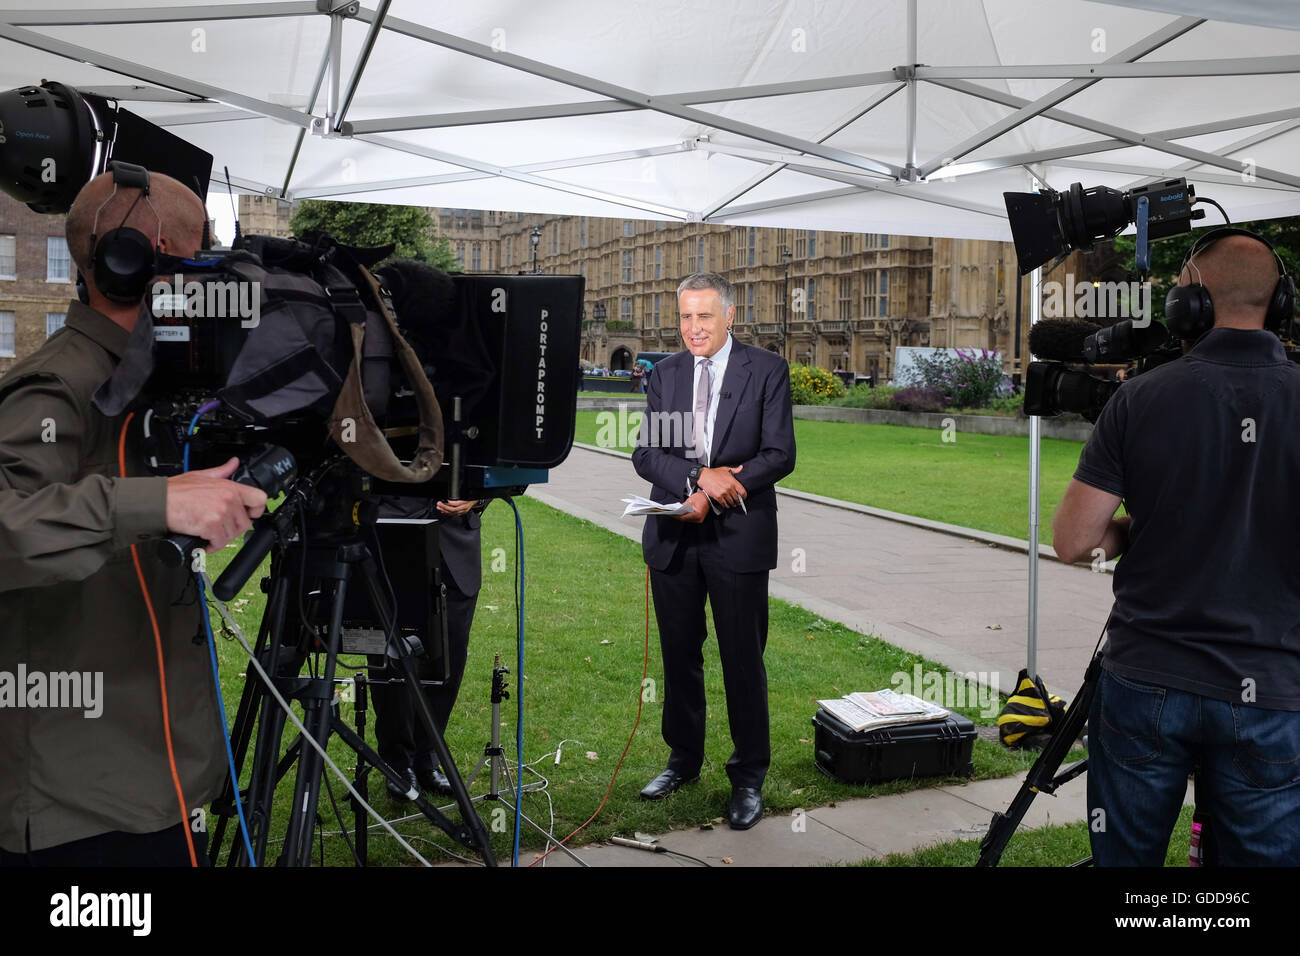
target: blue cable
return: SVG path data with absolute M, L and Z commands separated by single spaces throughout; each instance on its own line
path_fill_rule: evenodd
M 217 699 L 223 729 L 229 726 L 220 683 L 218 661 L 215 649 L 215 640 L 212 630 L 202 578 L 196 578 L 198 588 L 199 604 L 205 628 Z M 250 866 L 255 868 L 257 864 L 252 849 L 247 826 L 243 811 L 235 765 L 228 732 L 223 736 L 241 833 L 243 837 Z M 193 435 L 198 421 L 203 413 L 201 409 L 191 420 L 187 433 L 183 453 L 183 471 L 188 473 L 190 444 L 189 437 Z
M 203 409 L 200 409 L 193 417 L 187 430 L 183 451 L 182 472 L 189 472 L 190 438 L 196 429 L 197 423 L 203 413 Z
M 207 635 L 209 652 L 217 694 L 216 693 L 223 728 L 229 727 L 220 684 L 218 662 L 215 649 L 215 642 L 207 607 L 202 579 L 198 579 L 200 605 Z M 248 827 L 244 816 L 237 777 L 235 771 L 233 754 L 228 733 L 223 735 L 238 818 L 250 866 L 257 867 L 248 833 Z
M 520 836 L 522 821 L 523 774 L 524 770 L 523 752 L 523 728 L 524 724 L 523 701 L 524 633 L 524 548 L 521 518 L 513 498 L 505 498 L 514 513 L 516 525 L 516 541 L 518 556 L 518 573 L 516 579 L 516 593 L 518 610 L 517 621 L 516 703 L 517 707 L 516 740 L 517 765 L 515 805 L 515 825 L 513 847 L 513 866 L 517 868 L 519 863 Z

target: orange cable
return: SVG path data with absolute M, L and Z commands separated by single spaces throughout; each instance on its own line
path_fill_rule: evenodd
M 131 544 L 130 549 L 137 577 L 154 635 L 160 683 L 163 725 L 170 770 L 181 810 L 182 823 L 192 868 L 198 868 L 197 857 L 189 824 L 189 815 L 176 764 L 171 731 L 163 649 L 159 627 L 140 563 L 137 545 Z M 124 422 L 119 438 L 118 457 L 120 476 L 126 478 L 125 457 L 125 444 L 127 429 L 135 414 L 131 411 Z
M 599 814 L 608 800 L 624 760 L 637 731 L 643 710 L 645 680 L 648 674 L 650 584 L 649 567 L 647 564 L 645 583 L 645 647 L 642 679 L 638 689 L 638 706 L 637 715 L 634 725 L 615 769 L 605 796 L 593 814 L 585 822 L 570 833 L 554 847 L 548 850 L 531 863 L 530 867 L 543 860 L 552 852 L 590 824 Z

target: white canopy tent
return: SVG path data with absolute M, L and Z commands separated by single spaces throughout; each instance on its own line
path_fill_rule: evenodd
M 660 0 L 622 4 L 589 0 L 483 0 L 459 5 L 416 0 L 136 1 L 129 7 L 92 0 L 67 0 L 56 10 L 0 0 L 0 90 L 50 79 L 128 100 L 133 110 L 214 154 L 216 171 L 228 166 L 235 189 L 273 196 L 1008 240 L 1001 193 L 1080 183 L 1124 188 L 1181 175 L 1238 221 L 1300 214 L 1300 8 L 1291 0 L 747 0 Z M 1030 547 L 1029 667 L 1034 668 L 1038 553 Z M 1030 541 L 1037 540 L 1037 427 L 1031 464 Z
M 1027 0 L 669 0 L 621 4 L 584 0 L 442 4 L 407 0 L 181 3 L 135 0 L 131 6 L 76 0 L 59 9 L 27 9 L 9 0 L 0 4 L 0 89 L 51 79 L 133 100 L 132 109 L 213 153 L 239 188 L 289 198 L 323 197 L 427 205 L 999 239 L 1009 239 L 1000 193 L 1037 182 L 1061 189 L 1072 181 L 1121 187 L 1183 174 L 1240 220 L 1300 213 L 1300 82 L 1300 10 L 1283 0 L 1213 4 L 1217 14 L 1247 21 L 1232 24 L 1134 7 L 1205 13 L 1209 0 L 1131 0 L 1125 4 Z

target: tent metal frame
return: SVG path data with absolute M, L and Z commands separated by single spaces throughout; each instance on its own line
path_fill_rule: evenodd
M 1135 173 L 1135 184 L 1157 179 L 1133 164 L 1068 160 L 1113 150 L 1142 146 L 1184 161 L 1169 171 L 1213 181 L 1273 190 L 1300 191 L 1300 175 L 1257 166 L 1248 179 L 1234 153 L 1300 127 L 1300 109 L 1288 109 L 1145 133 L 1063 110 L 1061 104 L 1104 79 L 1127 78 L 1300 74 L 1300 56 L 1270 56 L 1151 62 L 1142 58 L 1207 21 L 1196 17 L 1177 17 L 1100 64 L 925 65 L 917 62 L 917 0 L 907 0 L 906 64 L 883 70 L 812 79 L 655 95 L 623 86 L 388 15 L 391 0 L 378 0 L 374 10 L 355 0 L 286 0 L 258 4 L 194 4 L 152 8 L 0 11 L 0 38 L 87 64 L 167 91 L 150 98 L 148 89 L 132 88 L 130 98 L 232 108 L 168 117 L 166 125 L 229 121 L 238 115 L 271 119 L 299 130 L 281 185 L 277 187 L 232 175 L 231 184 L 284 199 L 324 197 L 498 177 L 622 206 L 661 218 L 709 222 L 779 207 L 879 192 L 991 215 L 997 211 L 923 187 L 931 179 L 949 180 L 1005 168 L 1025 167 L 1042 182 L 1047 172 L 1039 164 L 1059 162 L 1082 169 Z M 329 37 L 308 102 L 299 110 L 167 72 L 42 33 L 33 28 L 311 17 L 329 17 Z M 384 33 L 402 36 L 595 94 L 597 99 L 523 107 L 348 120 L 373 50 Z M 520 122 L 645 110 L 696 124 L 700 133 L 680 143 L 517 166 L 505 166 L 395 138 L 396 133 L 492 123 Z M 762 166 L 754 176 L 696 210 L 679 209 L 633 196 L 575 185 L 540 173 L 693 150 L 739 158 Z M 292 191 L 293 173 L 307 133 L 345 137 L 457 167 L 463 172 L 408 177 L 383 183 L 341 183 Z M 703 104 L 871 87 L 881 87 L 814 138 L 806 139 L 697 108 Z M 917 98 L 921 82 L 997 104 L 1013 112 L 935 156 L 917 162 Z M 830 145 L 829 140 L 899 92 L 904 92 L 905 162 L 901 165 Z M 1097 133 L 1106 138 L 1064 147 L 963 161 L 964 157 L 1038 117 Z M 841 184 L 839 188 L 744 204 L 739 199 L 784 169 Z M 1032 101 L 975 81 L 1060 78 L 1063 84 Z M 1214 153 L 1175 142 L 1207 133 L 1273 124 Z M 348 19 L 367 27 L 358 53 L 345 65 L 343 39 Z M 324 116 L 314 115 L 323 89 L 326 100 Z M 1234 174 L 1193 171 L 1206 166 Z
M 937 65 L 919 63 L 917 0 L 906 2 L 905 63 L 883 70 L 781 82 L 654 94 L 522 56 L 425 25 L 389 16 L 390 0 L 375 0 L 373 10 L 358 0 L 284 0 L 259 4 L 192 3 L 154 8 L 0 11 L 0 38 L 148 85 L 93 88 L 122 98 L 178 105 L 162 124 L 173 126 L 263 117 L 295 129 L 294 145 L 279 186 L 231 175 L 232 186 L 281 199 L 338 197 L 499 177 L 614 205 L 662 219 L 713 223 L 775 209 L 871 195 L 907 198 L 1004 220 L 1004 212 L 945 190 L 942 184 L 981 174 L 1021 168 L 1033 188 L 1048 188 L 1049 165 L 1135 177 L 1126 188 L 1180 175 L 1214 183 L 1293 193 L 1300 192 L 1300 175 L 1252 164 L 1236 157 L 1242 151 L 1300 128 L 1300 106 L 1236 116 L 1146 133 L 1064 109 L 1062 105 L 1107 79 L 1300 75 L 1300 55 L 1149 61 L 1145 57 L 1208 22 L 1196 16 L 1176 16 L 1099 64 Z M 328 39 L 303 108 L 293 108 L 178 75 L 40 32 L 39 28 L 318 17 L 329 18 Z M 372 55 L 384 35 L 400 36 L 586 92 L 592 99 L 534 105 L 349 120 Z M 640 148 L 508 166 L 398 138 L 396 134 L 501 123 L 521 123 L 645 110 L 690 124 L 679 140 Z M 693 210 L 564 181 L 546 174 L 695 151 L 738 159 L 760 167 L 753 175 Z M 454 170 L 369 182 L 343 182 L 292 190 L 293 177 L 307 135 L 346 138 L 425 159 Z M 768 97 L 786 97 L 858 89 L 864 97 L 809 139 L 699 108 Z M 1008 109 L 1007 114 L 927 159 L 918 158 L 918 99 L 922 84 Z M 832 139 L 902 92 L 904 101 L 902 165 L 832 145 Z M 1036 119 L 1062 123 L 1103 137 L 1051 148 L 971 158 L 972 154 Z M 1036 672 L 1038 545 L 1039 419 L 1031 419 L 1028 670 Z M 834 184 L 830 189 L 745 202 L 741 199 L 784 170 Z M 1064 82 L 1031 101 L 988 83 L 1021 79 L 1060 79 Z M 1092 157 L 1136 147 L 1171 157 L 1176 164 L 1158 173 L 1124 155 L 1109 160 Z M 1199 149 L 1179 141 L 1235 130 L 1253 131 L 1215 151 Z M 356 54 L 345 58 L 344 37 L 351 19 L 366 28 Z M 1031 275 L 1031 325 L 1041 314 L 1041 269 Z M 323 93 L 324 116 L 316 113 Z

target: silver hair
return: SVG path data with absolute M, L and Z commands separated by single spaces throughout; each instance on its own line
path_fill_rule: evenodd
M 717 292 L 724 310 L 735 305 L 735 296 L 732 284 L 720 274 L 709 272 L 701 272 L 693 275 L 684 280 L 678 287 L 677 293 L 680 298 L 682 291 L 711 289 Z

